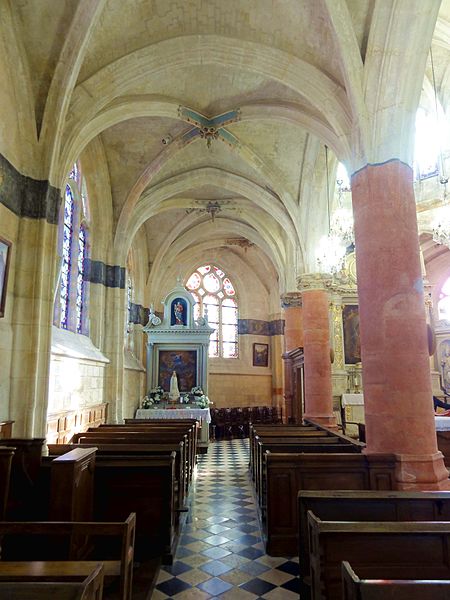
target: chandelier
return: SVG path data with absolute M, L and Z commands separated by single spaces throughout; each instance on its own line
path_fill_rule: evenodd
M 330 233 L 320 239 L 318 248 L 316 254 L 317 263 L 321 272 L 333 274 L 339 273 L 344 267 L 346 252 L 346 247 L 341 238 Z
M 447 184 L 449 179 L 446 175 L 441 142 L 439 139 L 439 162 L 438 167 L 439 171 L 438 176 L 439 182 L 443 187 L 443 199 L 445 207 L 441 212 L 440 218 L 435 223 L 433 227 L 432 236 L 433 241 L 440 245 L 444 245 L 450 248 L 450 207 L 447 202 Z M 439 119 L 438 100 L 436 86 L 432 48 L 430 46 L 430 55 L 435 106 L 435 117 L 439 130 Z
M 330 217 L 330 196 L 329 183 L 328 160 L 328 148 L 325 144 L 326 172 L 327 194 L 327 204 L 329 231 L 328 235 L 321 238 L 316 253 L 316 259 L 320 272 L 335 274 L 339 272 L 343 269 L 348 246 L 354 244 L 353 219 L 352 210 L 342 207 L 342 197 L 344 192 L 349 192 L 350 188 L 343 185 L 344 183 L 342 179 L 337 179 L 339 199 L 338 197 L 339 206 L 334 212 L 332 217 Z

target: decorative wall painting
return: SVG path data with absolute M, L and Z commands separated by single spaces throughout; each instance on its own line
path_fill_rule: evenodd
M 343 310 L 344 351 L 345 357 L 345 364 L 356 364 L 361 362 L 361 351 L 359 325 L 359 309 L 358 305 L 344 305 Z
M 159 350 L 159 360 L 158 383 L 165 391 L 169 391 L 170 387 L 170 380 L 174 370 L 178 379 L 178 387 L 180 392 L 189 392 L 194 386 L 198 385 L 197 380 L 197 350 Z
M 171 326 L 175 325 L 186 326 L 187 322 L 187 301 L 183 298 L 175 298 L 171 304 Z
M 253 346 L 253 366 L 257 366 L 268 367 L 268 356 L 269 348 L 268 344 L 254 343 Z
M 0 237 L 0 317 L 4 317 L 5 313 L 6 296 L 9 266 L 11 250 L 11 242 L 8 241 Z
M 447 394 L 450 394 L 450 339 L 444 339 L 439 346 L 439 356 L 441 371 L 441 380 L 442 386 Z

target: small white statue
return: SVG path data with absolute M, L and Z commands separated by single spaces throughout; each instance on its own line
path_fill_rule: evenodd
M 178 382 L 176 372 L 174 370 L 170 380 L 170 387 L 169 396 L 170 400 L 174 402 L 178 401 L 180 394 L 178 386 Z

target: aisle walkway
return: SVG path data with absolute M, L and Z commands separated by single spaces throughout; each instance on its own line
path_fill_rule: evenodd
M 209 452 L 199 458 L 197 474 L 192 492 L 191 509 L 180 542 L 174 564 L 161 570 L 152 600 L 160 600 L 168 598 L 200 600 L 218 598 L 225 600 L 254 600 L 260 598 L 271 600 L 298 600 L 298 568 L 297 559 L 276 558 L 265 555 L 257 516 L 252 487 L 248 472 L 248 440 L 218 441 L 210 445 Z

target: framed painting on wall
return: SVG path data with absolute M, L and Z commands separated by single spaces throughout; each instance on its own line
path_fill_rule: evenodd
M 344 305 L 343 310 L 343 322 L 344 346 L 345 364 L 356 364 L 361 362 L 361 352 L 359 326 L 359 305 Z
M 253 346 L 253 366 L 257 366 L 268 367 L 268 356 L 269 348 L 268 344 L 254 343 Z
M 179 392 L 189 392 L 194 386 L 198 385 L 197 378 L 197 350 L 183 350 L 159 350 L 158 373 L 158 384 L 166 391 L 170 391 L 170 380 L 174 370 L 177 373 Z
M 0 317 L 4 317 L 5 311 L 6 298 L 8 275 L 9 266 L 11 250 L 11 242 L 8 241 L 0 237 Z

